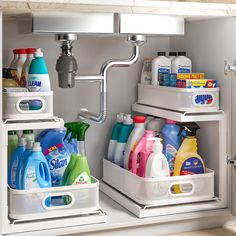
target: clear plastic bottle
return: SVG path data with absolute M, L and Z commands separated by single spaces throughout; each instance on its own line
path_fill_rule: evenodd
M 143 66 L 141 74 L 141 84 L 151 84 L 152 76 L 152 59 L 150 58 L 145 58 L 143 61 Z
M 160 74 L 169 74 L 171 70 L 171 61 L 170 59 L 166 57 L 166 53 L 164 52 L 158 52 L 157 55 L 157 57 L 153 59 L 152 64 L 152 85 L 160 85 L 160 81 L 159 80 Z

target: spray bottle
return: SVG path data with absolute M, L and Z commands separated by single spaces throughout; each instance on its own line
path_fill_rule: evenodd
M 178 151 L 175 159 L 174 170 L 174 176 L 185 175 L 201 174 L 205 172 L 205 166 L 204 162 L 201 157 L 197 152 L 198 151 L 197 146 L 196 131 L 201 128 L 194 122 L 187 122 L 185 123 L 177 123 L 177 125 L 180 126 L 179 136 L 181 133 L 184 129 L 186 132 L 187 136 L 183 141 Z M 180 187 L 179 185 L 175 185 L 174 188 L 175 193 L 179 193 L 183 192 Z

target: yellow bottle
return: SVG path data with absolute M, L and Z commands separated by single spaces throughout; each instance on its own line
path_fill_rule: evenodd
M 186 132 L 187 136 L 183 141 L 177 153 L 175 158 L 174 169 L 174 176 L 187 175 L 200 174 L 205 173 L 205 165 L 203 160 L 199 154 L 197 152 L 197 146 L 196 131 L 201 128 L 195 123 L 193 122 L 189 122 L 187 123 L 178 123 L 181 127 L 180 132 L 182 132 L 183 128 Z M 183 191 L 180 185 L 174 185 L 174 192 L 177 193 L 182 193 Z

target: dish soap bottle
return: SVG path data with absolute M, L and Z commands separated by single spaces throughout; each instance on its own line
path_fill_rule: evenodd
M 119 134 L 123 124 L 124 117 L 124 113 L 120 113 L 118 114 L 117 115 L 117 122 L 114 126 L 112 130 L 112 135 L 109 143 L 108 152 L 108 160 L 111 160 L 109 161 L 114 162 L 114 157 L 116 146 L 118 140 Z
M 154 138 L 148 138 L 147 141 L 153 140 L 154 142 L 152 150 L 152 153 L 147 160 L 145 177 L 148 178 L 167 177 L 171 176 L 170 175 L 169 165 L 167 159 L 163 153 L 162 154 L 163 148 L 163 146 L 161 142 L 162 139 L 156 137 Z
M 178 151 L 175 159 L 174 170 L 174 176 L 185 175 L 201 174 L 205 172 L 205 165 L 203 160 L 199 154 L 196 152 L 198 151 L 197 146 L 196 131 L 201 128 L 194 122 L 187 122 L 185 123 L 178 123 L 179 127 L 180 125 L 180 129 L 179 136 L 183 129 L 184 130 L 186 131 L 187 136 L 183 141 L 181 146 Z M 181 186 L 179 185 L 174 185 L 174 189 L 175 193 L 181 193 Z
M 136 174 L 141 177 L 145 177 L 146 164 L 149 156 L 151 153 L 152 152 L 153 140 L 150 140 L 150 138 L 154 138 L 154 131 L 146 130 L 143 136 L 138 143 L 131 155 L 132 168 L 132 173 L 135 174 Z
M 16 174 L 17 168 L 19 161 L 20 156 L 24 153 L 25 149 L 25 145 L 26 143 L 25 138 L 21 138 L 18 140 L 18 144 L 17 147 L 13 153 L 11 158 L 10 163 L 8 174 L 8 183 L 11 188 L 15 189 L 16 187 Z

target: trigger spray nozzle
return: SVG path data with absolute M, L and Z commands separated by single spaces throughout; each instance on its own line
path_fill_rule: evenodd
M 182 123 L 176 123 L 176 125 L 180 126 L 180 130 L 178 134 L 179 137 L 183 131 L 186 131 L 186 136 L 196 136 L 196 133 L 199 128 L 200 130 L 200 126 L 197 123 L 193 122 L 186 122 Z
M 154 138 L 147 138 L 147 141 L 154 141 L 152 150 L 154 154 L 155 153 L 159 153 L 163 151 L 163 146 L 162 141 L 163 139 L 156 137 L 152 137 Z

